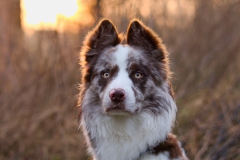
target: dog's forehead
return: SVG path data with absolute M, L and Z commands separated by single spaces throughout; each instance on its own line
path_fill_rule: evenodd
M 125 66 L 129 58 L 135 55 L 136 56 L 135 52 L 136 52 L 131 46 L 119 44 L 119 45 L 116 46 L 112 48 L 110 48 L 104 51 L 104 53 L 99 57 L 98 64 L 101 66 L 112 65 L 110 66 L 118 65 L 119 67 L 122 66 L 122 67 Z
M 126 64 L 126 62 L 128 58 L 132 53 L 133 55 L 133 50 L 130 46 L 126 45 L 119 44 L 121 45 L 116 46 L 116 50 L 117 51 L 113 52 L 113 54 L 115 58 L 115 63 L 119 66 L 125 66 Z

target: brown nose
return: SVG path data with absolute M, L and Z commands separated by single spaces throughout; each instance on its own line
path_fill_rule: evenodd
M 115 88 L 111 90 L 109 94 L 109 96 L 112 102 L 118 103 L 124 101 L 126 97 L 125 95 L 125 91 L 123 89 L 119 88 Z

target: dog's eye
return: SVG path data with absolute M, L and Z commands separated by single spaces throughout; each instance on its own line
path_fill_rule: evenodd
M 102 72 L 102 76 L 105 78 L 109 78 L 110 74 L 108 72 L 104 72 L 103 74 Z
M 134 77 L 138 79 L 142 78 L 143 74 L 139 72 L 136 72 L 134 75 Z

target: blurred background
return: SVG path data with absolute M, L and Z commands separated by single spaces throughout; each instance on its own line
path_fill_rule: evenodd
M 182 142 L 189 158 L 197 160 L 240 160 L 240 0 L 134 0 L 130 1 L 124 0 L 0 0 L 0 160 L 29 160 L 36 159 L 49 160 L 78 159 L 85 160 L 89 159 L 81 132 L 78 128 L 77 113 L 75 107 L 78 91 L 77 86 L 80 81 L 80 74 L 78 62 L 78 57 L 82 42 L 86 34 L 103 17 L 111 19 L 116 25 L 120 32 L 126 32 L 129 21 L 133 18 L 139 18 L 162 38 L 170 53 L 171 67 L 175 74 L 172 81 L 176 95 L 176 102 L 178 106 L 178 114 L 173 133 L 177 134 Z

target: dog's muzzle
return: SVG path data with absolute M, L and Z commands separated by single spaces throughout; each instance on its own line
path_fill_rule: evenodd
M 109 93 L 109 97 L 111 101 L 111 105 L 106 108 L 106 112 L 111 115 L 129 115 L 131 114 L 130 111 L 126 110 L 124 102 L 125 98 L 126 100 L 126 95 L 124 90 L 121 88 L 116 88 L 112 89 Z

